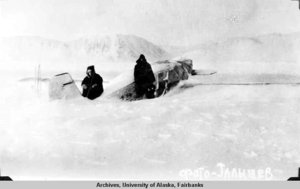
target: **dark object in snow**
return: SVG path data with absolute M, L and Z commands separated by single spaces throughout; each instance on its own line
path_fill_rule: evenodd
M 136 97 L 138 98 L 142 98 L 145 94 L 146 98 L 154 98 L 155 88 L 154 81 L 155 83 L 155 77 L 151 66 L 147 61 L 144 55 L 142 54 L 136 62 L 137 64 L 135 65 L 134 72 L 134 78 L 136 93 Z
M 192 76 L 197 75 L 212 75 L 218 72 L 211 70 L 192 70 L 191 75 L 194 75 Z
M 14 181 L 8 176 L 1 176 L 1 169 L 0 171 L 0 181 Z
M 191 74 L 193 69 L 192 70 L 193 65 L 192 60 L 188 59 L 182 59 L 184 60 L 170 61 L 169 60 L 161 61 L 152 64 L 152 67 L 154 75 L 155 80 L 154 85 L 155 83 L 155 89 L 152 88 L 151 90 L 155 90 L 155 95 L 152 97 L 158 97 L 165 94 L 166 93 L 175 86 L 181 81 L 183 80 L 187 80 Z M 121 99 L 130 101 L 133 100 L 138 100 L 146 98 L 144 97 L 146 96 L 142 97 L 137 94 L 136 84 L 134 80 L 125 85 L 122 85 L 125 87 L 120 88 L 114 92 L 113 92 L 111 96 L 115 96 Z
M 89 66 L 87 69 L 87 75 L 82 82 L 81 85 L 83 89 L 82 96 L 85 97 L 86 97 L 91 100 L 95 99 L 100 96 L 103 92 L 103 80 L 101 76 L 95 72 L 95 70 L 94 66 Z
M 75 98 L 81 96 L 81 94 L 73 79 L 72 78 L 69 73 L 63 73 L 61 74 L 56 75 L 50 80 L 49 87 L 49 95 L 50 99 L 54 100 L 55 99 L 68 99 Z
M 298 173 L 298 177 L 292 177 L 287 180 L 289 181 L 300 181 L 300 169 L 299 167 Z
M 8 176 L 0 176 L 0 181 L 14 181 Z
M 299 8 L 300 10 L 300 0 L 291 0 L 294 1 L 298 1 Z

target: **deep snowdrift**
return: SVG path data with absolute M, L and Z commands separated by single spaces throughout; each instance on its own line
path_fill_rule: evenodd
M 3 174 L 10 175 L 14 180 L 31 179 L 35 180 L 80 179 L 176 179 L 240 179 L 235 177 L 201 177 L 196 174 L 184 174 L 188 170 L 196 172 L 198 168 L 218 173 L 218 166 L 223 164 L 229 169 L 245 169 L 264 170 L 270 168 L 272 176 L 267 178 L 285 180 L 289 177 L 296 174 L 296 167 L 300 165 L 299 136 L 300 90 L 299 86 L 197 86 L 183 89 L 179 87 L 162 98 L 132 102 L 126 102 L 115 99 L 103 98 L 91 101 L 82 98 L 66 101 L 49 101 L 47 94 L 47 82 L 42 82 L 38 91 L 33 81 L 17 81 L 7 76 L 1 80 L 6 82 L 1 94 L 0 109 L 1 118 L 0 123 L 0 161 Z M 195 77 L 189 82 L 193 84 L 199 82 L 199 78 Z M 254 179 L 265 179 L 256 176 Z

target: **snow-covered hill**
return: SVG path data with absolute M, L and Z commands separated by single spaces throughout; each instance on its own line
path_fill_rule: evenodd
M 89 56 L 89 57 L 102 59 L 103 58 L 107 60 L 114 61 L 132 61 L 136 59 L 140 54 L 145 54 L 147 58 L 151 61 L 162 59 L 167 57 L 167 53 L 163 49 L 156 45 L 142 38 L 132 35 L 113 35 L 109 36 L 108 35 L 104 36 L 100 36 L 81 38 L 77 40 L 70 42 L 69 44 L 73 52 L 78 52 L 85 57 Z
M 34 65 L 37 63 L 43 65 L 56 66 L 68 64 L 72 64 L 74 67 L 74 63 L 78 65 L 95 64 L 101 64 L 101 62 L 134 62 L 138 58 L 140 54 L 145 54 L 149 61 L 154 61 L 166 58 L 168 58 L 168 53 L 158 46 L 142 38 L 132 35 L 122 35 L 118 34 L 116 35 L 107 35 L 83 37 L 77 40 L 65 42 L 37 37 L 30 37 L 26 36 L 0 39 L 0 62 L 4 63 L 9 62 L 16 62 L 20 66 L 25 63 L 27 67 Z
M 53 61 L 61 59 L 65 59 L 69 56 L 67 56 L 68 45 L 62 42 L 55 40 L 47 39 L 39 37 L 26 36 L 19 36 L 15 37 L 1 38 L 0 41 L 0 51 L 1 49 L 0 60 L 3 61 Z
M 274 34 L 252 37 L 244 37 L 228 39 L 228 40 L 216 43 L 209 43 L 202 45 L 198 48 L 184 54 L 184 56 L 188 57 L 194 60 L 196 67 L 215 69 L 219 71 L 228 72 L 242 72 L 277 73 L 300 73 L 300 66 L 298 63 L 300 60 L 299 48 L 300 50 L 300 33 L 294 33 L 292 34 Z

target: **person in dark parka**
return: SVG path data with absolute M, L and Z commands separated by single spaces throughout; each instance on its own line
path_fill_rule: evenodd
M 134 72 L 134 77 L 135 85 L 137 96 L 137 98 L 143 97 L 145 94 L 147 98 L 154 98 L 155 87 L 154 83 L 155 81 L 155 77 L 152 69 L 150 64 L 147 61 L 144 55 L 142 53 L 139 58 L 136 62 L 137 64 L 135 65 Z
M 87 69 L 86 73 L 87 75 L 82 82 L 81 86 L 82 86 L 83 89 L 82 96 L 92 100 L 95 99 L 100 96 L 103 92 L 103 80 L 101 76 L 95 72 L 95 70 L 94 66 L 89 66 Z

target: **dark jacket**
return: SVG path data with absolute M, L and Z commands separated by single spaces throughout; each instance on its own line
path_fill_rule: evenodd
M 86 97 L 92 100 L 100 96 L 103 92 L 103 80 L 101 76 L 95 72 L 94 66 L 90 66 L 86 69 L 92 71 L 91 75 L 90 76 L 87 72 L 87 75 L 82 82 L 81 86 L 82 85 L 86 85 L 87 87 L 87 89 L 83 89 L 82 96 L 85 97 Z
M 155 81 L 155 77 L 152 69 L 150 64 L 147 61 L 144 55 L 141 55 L 137 61 L 136 62 L 137 64 L 135 65 L 134 74 L 134 79 L 136 87 L 136 91 L 138 94 L 138 96 L 144 95 L 147 91 L 149 88 L 153 87 L 153 82 Z

